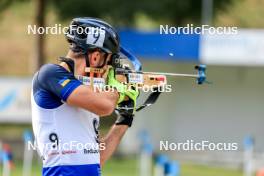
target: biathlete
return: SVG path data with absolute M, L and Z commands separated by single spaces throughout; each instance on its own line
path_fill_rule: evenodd
M 42 176 L 99 176 L 103 165 L 112 155 L 116 149 L 125 133 L 132 124 L 134 113 L 133 109 L 119 111 L 117 120 L 105 137 L 99 138 L 98 128 L 99 126 L 99 117 L 107 116 L 113 113 L 117 105 L 128 104 L 134 107 L 139 93 L 137 89 L 131 89 L 116 80 L 114 70 L 110 69 L 106 77 L 106 83 L 113 91 L 99 91 L 91 86 L 84 84 L 76 75 L 89 77 L 85 68 L 103 68 L 112 62 L 113 58 L 117 56 L 120 51 L 120 45 L 119 36 L 115 29 L 107 23 L 99 19 L 82 17 L 73 19 L 66 35 L 70 48 L 66 56 L 60 59 L 60 64 L 47 64 L 42 66 L 34 76 L 33 81 L 31 101 L 32 103 L 32 125 L 39 154 L 43 161 Z M 90 30 L 79 30 L 88 28 Z

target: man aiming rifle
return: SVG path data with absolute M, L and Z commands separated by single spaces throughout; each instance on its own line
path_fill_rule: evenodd
M 90 18 L 77 18 L 72 21 L 66 37 L 70 45 L 70 49 L 65 57 L 61 58 L 59 64 L 47 64 L 41 67 L 39 71 L 34 75 L 33 81 L 31 101 L 32 101 L 32 119 L 33 129 L 39 153 L 43 161 L 43 176 L 99 176 L 101 167 L 112 155 L 116 149 L 126 131 L 132 124 L 136 102 L 139 93 L 137 89 L 132 89 L 116 80 L 114 70 L 110 68 L 108 72 L 104 73 L 106 80 L 106 84 L 110 87 L 112 91 L 99 91 L 91 86 L 83 84 L 82 80 L 76 78 L 85 77 L 103 77 L 85 71 L 86 68 L 103 68 L 111 63 L 113 59 L 117 60 L 117 56 L 120 50 L 119 36 L 115 29 L 110 25 L 100 19 Z M 98 131 L 99 121 L 99 117 L 107 116 L 113 113 L 117 106 L 125 105 L 133 108 L 119 110 L 117 120 L 105 137 L 100 139 Z M 79 145 L 71 145 L 77 143 Z

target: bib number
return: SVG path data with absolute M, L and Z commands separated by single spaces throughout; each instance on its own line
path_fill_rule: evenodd
M 54 148 L 55 148 L 59 145 L 59 141 L 58 136 L 56 133 L 51 133 L 49 136 L 49 140 L 53 143 L 52 146 Z

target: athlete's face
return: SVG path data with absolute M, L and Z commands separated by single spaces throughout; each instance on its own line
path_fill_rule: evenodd
M 106 54 L 106 53 L 99 50 L 95 50 L 91 52 L 89 52 L 89 60 L 90 66 L 95 68 L 98 67 L 103 67 L 106 62 L 107 64 L 107 59 L 108 61 L 111 56 L 110 54 Z

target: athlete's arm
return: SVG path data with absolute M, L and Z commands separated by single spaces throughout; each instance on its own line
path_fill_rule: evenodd
M 104 150 L 101 150 L 100 153 L 100 163 L 101 167 L 103 166 L 106 161 L 110 158 L 115 151 L 119 144 L 122 138 L 129 127 L 126 125 L 113 125 L 109 132 L 108 133 L 105 138 L 101 139 L 101 143 L 105 144 L 104 145 Z
M 129 109 L 123 110 L 121 109 L 117 110 L 117 113 L 118 117 L 115 123 L 106 136 L 106 137 L 101 140 L 101 143 L 104 144 L 104 148 L 101 148 L 100 155 L 100 163 L 102 167 L 106 161 L 110 158 L 118 146 L 123 136 L 129 127 L 131 127 L 133 120 L 134 115 L 134 111 L 136 104 L 136 100 L 139 94 L 139 92 L 136 88 L 135 90 L 131 89 L 127 91 L 127 95 L 129 96 L 129 99 L 121 102 L 119 105 L 125 107 L 130 107 L 133 109 Z M 110 83 L 113 86 L 117 87 L 117 91 L 122 86 L 119 82 L 115 80 L 113 70 L 112 72 L 110 71 L 108 75 L 108 81 L 111 80 Z
M 100 160 L 101 166 L 110 158 L 118 146 L 121 140 L 128 128 L 132 126 L 134 114 L 133 115 L 133 110 L 117 110 L 117 112 L 116 112 L 118 117 L 115 123 L 110 130 L 106 136 L 106 137 L 101 140 L 101 144 L 102 142 L 103 144 L 100 153 Z M 133 100 L 129 100 L 125 102 L 123 103 L 126 103 L 128 105 L 133 102 Z
M 70 95 L 67 100 L 67 104 L 83 108 L 100 116 L 104 116 L 109 115 L 113 112 L 116 106 L 117 101 L 119 97 L 118 93 L 116 91 L 114 92 L 108 91 L 110 92 L 96 92 L 93 90 L 88 86 L 80 85 L 82 86 L 77 87 Z
M 37 76 L 38 83 L 46 94 L 56 96 L 60 102 L 60 100 L 74 106 L 83 108 L 100 116 L 110 115 L 113 111 L 116 105 L 119 95 L 116 91 L 102 92 L 97 92 L 92 90 L 91 87 L 83 85 L 80 81 L 75 78 L 73 74 L 68 71 L 63 67 L 59 65 L 51 64 L 45 64 L 40 70 Z

